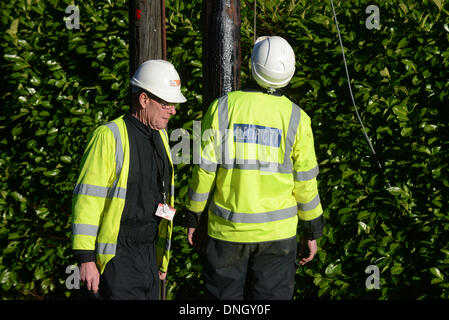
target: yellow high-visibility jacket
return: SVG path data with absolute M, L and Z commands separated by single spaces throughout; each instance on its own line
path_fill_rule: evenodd
M 322 217 L 322 209 L 317 187 L 318 164 L 316 158 L 310 117 L 301 109 L 284 96 L 278 96 L 257 92 L 234 91 L 215 100 L 210 106 L 202 121 L 201 164 L 195 166 L 189 186 L 187 209 L 201 215 L 208 202 L 208 235 L 213 238 L 233 242 L 248 243 L 280 240 L 296 236 L 298 220 L 309 221 Z
M 128 135 L 125 123 L 122 116 L 113 121 L 99 127 L 94 131 L 89 141 L 81 162 L 80 174 L 74 192 L 72 207 L 72 250 L 95 250 L 97 266 L 102 274 L 107 263 L 115 256 L 117 241 L 122 213 L 125 205 L 129 167 L 129 161 L 130 153 Z M 160 270 L 166 273 L 170 257 L 170 247 L 173 224 L 170 220 L 162 219 L 159 225 L 156 243 L 157 261 Z M 173 168 L 167 134 L 165 130 L 159 130 L 172 170 L 169 204 L 174 207 L 174 179 Z

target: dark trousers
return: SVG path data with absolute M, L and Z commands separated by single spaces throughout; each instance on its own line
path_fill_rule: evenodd
M 297 250 L 297 242 L 296 237 L 284 240 L 259 243 L 234 243 L 217 240 L 209 237 L 206 249 L 204 273 L 204 281 L 211 298 L 229 300 L 240 300 L 245 299 L 266 300 L 270 299 L 283 300 L 289 300 L 293 297 L 295 275 L 297 268 L 296 260 Z
M 100 295 L 103 299 L 122 300 L 159 300 L 159 280 L 155 247 L 154 243 L 138 244 L 128 241 L 124 241 L 119 239 L 115 257 L 109 261 L 103 273 L 100 278 Z

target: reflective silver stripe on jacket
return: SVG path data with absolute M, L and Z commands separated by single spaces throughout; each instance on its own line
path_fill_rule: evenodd
M 205 161 L 203 158 L 202 161 L 199 165 L 200 168 L 207 171 L 211 172 L 215 172 L 217 170 L 217 166 L 219 166 L 215 163 L 212 163 L 212 162 L 205 160 L 209 163 L 205 163 Z
M 222 156 L 219 162 L 221 167 L 225 169 L 261 170 L 260 171 L 283 173 L 292 173 L 292 163 L 290 157 L 296 134 L 300 120 L 301 110 L 296 104 L 292 103 L 292 112 L 287 131 L 285 149 L 283 163 L 271 162 L 267 162 L 259 160 L 249 159 L 230 159 L 229 155 L 228 138 L 227 133 L 229 129 L 228 108 L 228 96 L 225 95 L 218 99 L 218 109 L 219 129 L 222 139 L 221 138 L 222 146 Z
M 116 249 L 116 244 L 112 243 L 97 243 L 97 247 L 96 250 L 97 254 L 104 254 L 115 255 Z
M 93 196 L 105 198 L 110 198 L 115 197 L 123 199 L 125 199 L 126 195 L 126 189 L 119 187 L 116 186 L 115 188 L 112 187 L 110 188 L 88 184 L 77 184 L 75 188 L 73 193 L 76 194 L 88 195 Z
M 305 211 L 307 211 L 315 209 L 320 203 L 320 198 L 318 193 L 310 202 L 304 203 L 299 203 L 298 201 L 297 206 L 298 210 Z
M 189 187 L 188 192 L 188 196 L 191 200 L 200 202 L 201 201 L 205 201 L 207 200 L 209 196 L 209 192 L 205 193 L 198 193 L 194 191 L 194 190 Z
M 119 129 L 116 123 L 115 122 L 111 122 L 104 125 L 107 127 L 113 132 L 113 135 L 116 142 L 115 154 L 116 166 L 116 178 L 111 187 L 109 190 L 111 194 L 110 193 L 109 197 L 113 197 L 114 192 L 117 190 L 117 185 L 119 181 L 120 176 L 123 165 L 124 159 L 124 152 Z M 123 195 L 123 199 L 127 198 L 126 197 L 126 189 L 122 189 L 124 190 Z
M 171 247 L 171 240 L 167 238 L 166 241 L 165 246 L 165 250 L 170 251 Z
M 318 177 L 317 176 L 319 172 L 319 168 L 317 164 L 315 167 L 307 171 L 293 171 L 293 173 L 295 181 L 305 181 L 310 180 L 316 177 Z
M 75 235 L 82 235 L 95 236 L 96 238 L 98 231 L 98 226 L 87 224 L 72 224 L 72 233 Z
M 213 202 L 211 202 L 210 209 L 212 213 L 228 221 L 236 223 L 264 223 L 287 219 L 293 217 L 297 215 L 297 207 L 295 206 L 283 209 L 273 211 L 258 213 L 244 213 L 234 212 L 221 207 L 217 205 Z

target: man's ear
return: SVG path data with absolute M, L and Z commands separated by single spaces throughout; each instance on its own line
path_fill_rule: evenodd
M 139 99 L 138 97 L 139 103 L 141 108 L 145 109 L 147 105 L 147 99 L 149 99 L 148 95 L 144 92 L 141 92 L 139 95 Z

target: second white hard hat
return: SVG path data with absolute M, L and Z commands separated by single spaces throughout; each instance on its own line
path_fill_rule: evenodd
M 181 92 L 181 83 L 179 75 L 174 67 L 171 63 L 164 60 L 147 60 L 140 65 L 131 79 L 129 84 L 143 89 L 149 92 L 159 98 L 167 102 L 174 103 L 182 103 L 187 101 Z
M 281 88 L 287 85 L 293 76 L 295 69 L 295 57 L 293 49 L 287 41 L 281 37 L 277 36 L 272 36 L 268 37 L 261 37 L 257 39 L 252 52 L 251 61 L 251 66 L 252 76 L 261 87 L 266 88 Z

